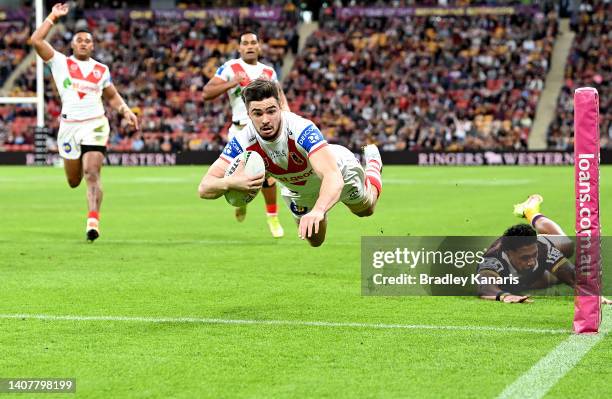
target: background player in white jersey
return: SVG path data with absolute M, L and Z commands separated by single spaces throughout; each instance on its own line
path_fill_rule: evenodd
M 239 171 L 227 177 L 223 176 L 227 165 L 243 151 L 256 151 L 263 157 L 266 167 L 266 173 L 276 178 L 282 186 L 281 194 L 299 225 L 299 237 L 307 239 L 312 246 L 320 246 L 325 239 L 326 227 L 326 213 L 340 200 L 357 216 L 371 216 L 382 189 L 381 171 L 382 163 L 378 149 L 374 144 L 364 147 L 365 170 L 349 150 L 341 146 L 328 144 L 317 127 L 310 121 L 288 111 L 282 111 L 277 85 L 267 80 L 257 79 L 249 84 L 242 93 L 250 119 L 249 124 L 229 142 L 220 157 L 212 165 L 200 183 L 199 190 L 201 198 L 212 199 L 220 197 L 228 190 L 250 191 L 259 187 L 265 176 L 248 177 Z
M 249 120 L 247 110 L 241 95 L 244 88 L 253 80 L 260 78 L 265 78 L 278 83 L 277 75 L 273 68 L 258 61 L 261 50 L 256 33 L 246 32 L 240 36 L 239 52 L 240 58 L 230 60 L 219 67 L 215 75 L 205 86 L 203 92 L 204 100 L 211 100 L 227 92 L 232 109 L 232 122 L 228 135 L 228 143 L 239 132 L 243 130 Z M 274 179 L 265 179 L 262 191 L 266 205 L 267 222 L 273 236 L 277 238 L 284 235 L 283 229 L 278 219 L 277 210 L 276 189 Z M 243 221 L 246 214 L 246 207 L 236 208 L 236 217 L 238 221 Z M 281 102 L 283 109 L 288 110 L 287 102 L 281 89 Z
M 99 237 L 99 213 L 103 195 L 100 179 L 100 174 L 110 130 L 102 101 L 102 97 L 128 121 L 130 125 L 138 129 L 138 120 L 118 93 L 111 81 L 109 67 L 90 58 L 94 48 L 92 35 L 85 31 L 75 32 L 71 45 L 73 54 L 70 58 L 58 52 L 44 39 L 55 22 L 70 11 L 67 4 L 55 4 L 50 14 L 32 35 L 30 39 L 37 53 L 51 69 L 55 84 L 62 101 L 61 118 L 57 141 L 60 155 L 64 160 L 64 167 L 69 185 L 73 188 L 78 187 L 84 175 L 87 184 L 88 216 L 86 228 L 87 239 L 92 241 Z

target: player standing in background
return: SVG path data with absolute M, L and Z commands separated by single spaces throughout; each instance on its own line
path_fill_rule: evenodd
M 328 145 L 321 133 L 314 123 L 291 112 L 281 110 L 279 87 L 268 80 L 256 79 L 244 89 L 243 96 L 251 122 L 227 144 L 223 152 L 210 168 L 200 183 L 199 194 L 203 199 L 216 199 L 229 190 L 250 191 L 257 188 L 264 175 L 249 177 L 239 171 L 229 176 L 224 176 L 227 164 L 244 151 L 255 151 L 263 157 L 267 174 L 274 176 L 282 186 L 281 194 L 299 226 L 299 237 L 308 240 L 311 246 L 318 247 L 324 242 L 327 224 L 326 213 L 340 200 L 356 215 L 361 217 L 372 215 L 382 189 L 381 169 L 383 164 L 376 145 L 367 145 L 364 149 L 365 171 L 350 150 L 338 145 Z
M 229 60 L 218 69 L 215 75 L 206 85 L 203 90 L 204 100 L 212 100 L 227 92 L 232 109 L 232 123 L 229 130 L 227 141 L 230 142 L 237 133 L 243 130 L 249 120 L 245 104 L 241 96 L 243 89 L 253 80 L 260 78 L 265 78 L 278 83 L 278 79 L 274 69 L 258 61 L 261 50 L 257 35 L 251 32 L 245 32 L 240 37 L 239 48 L 240 58 Z M 277 215 L 277 200 L 275 182 L 273 178 L 265 179 L 262 191 L 266 206 L 267 222 L 273 237 L 278 238 L 283 236 L 284 232 Z M 246 215 L 246 206 L 236 208 L 236 218 L 239 222 L 243 221 Z M 289 110 L 286 99 L 281 89 L 281 103 L 284 110 Z
M 61 118 L 57 141 L 60 155 L 64 160 L 64 168 L 69 185 L 73 188 L 78 187 L 84 176 L 87 184 L 88 216 L 86 227 L 86 236 L 89 241 L 93 241 L 99 237 L 99 214 L 103 195 L 100 174 L 110 130 L 102 101 L 102 97 L 134 127 L 138 130 L 138 120 L 118 93 L 111 80 L 109 68 L 91 58 L 94 48 L 93 37 L 89 32 L 79 31 L 74 34 L 71 43 L 73 55 L 68 57 L 56 51 L 45 39 L 52 26 L 70 10 L 68 4 L 55 4 L 50 14 L 31 36 L 30 40 L 37 53 L 50 68 L 62 103 Z

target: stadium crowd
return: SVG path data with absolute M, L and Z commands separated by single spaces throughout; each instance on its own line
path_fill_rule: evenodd
M 333 14 L 323 16 L 319 29 L 310 37 L 285 82 L 285 89 L 292 109 L 312 119 L 321 126 L 329 140 L 356 150 L 367 142 L 376 142 L 385 150 L 432 150 L 525 149 L 548 68 L 558 23 L 556 12 L 505 16 L 370 18 L 337 19 Z M 288 2 L 282 22 L 268 23 L 229 17 L 192 20 L 156 20 L 85 18 L 81 12 L 67 26 L 67 31 L 49 39 L 57 50 L 69 54 L 70 30 L 85 27 L 92 31 L 96 41 L 95 58 L 110 66 L 114 83 L 143 122 L 140 132 L 130 131 L 117 115 L 110 114 L 112 133 L 108 148 L 115 151 L 151 151 L 220 150 L 224 144 L 231 111 L 224 96 L 212 102 L 202 102 L 202 88 L 224 61 L 237 56 L 238 36 L 244 29 L 257 32 L 263 45 L 263 62 L 273 65 L 280 77 L 284 57 L 289 52 L 297 53 L 297 8 Z M 609 1 L 594 0 L 583 7 L 575 20 L 576 38 L 568 60 L 566 80 L 548 136 L 549 149 L 570 149 L 572 145 L 573 106 L 571 93 L 576 86 L 587 85 L 598 87 L 601 98 L 603 147 L 612 140 L 612 111 L 610 107 L 610 25 L 611 5 Z M 32 128 L 36 114 L 34 105 L 0 106 L 0 150 L 27 150 L 33 142 Z M 30 51 L 27 42 L 30 30 L 25 22 L 0 22 L 0 83 Z M 52 84 L 47 84 L 46 101 L 46 123 L 52 132 L 57 130 L 61 104 Z M 33 63 L 19 78 L 11 95 L 34 95 L 35 71 Z M 488 3 L 448 0 L 447 5 L 469 5 Z M 390 3 L 397 7 L 414 6 L 413 0 Z M 55 142 L 49 138 L 49 147 L 54 150 Z M 340 6 L 347 2 L 337 1 L 331 5 Z M 47 70 L 47 83 L 53 81 Z
M 610 17 L 612 13 L 612 2 L 608 1 L 594 0 L 583 4 L 573 22 L 573 28 L 576 34 L 567 62 L 565 72 L 565 83 L 559 96 L 554 119 L 549 128 L 548 137 L 548 145 L 550 149 L 564 150 L 573 148 L 573 93 L 576 88 L 586 86 L 595 87 L 598 91 L 600 98 L 600 120 L 601 148 L 612 148 L 612 21 Z
M 91 31 L 96 41 L 95 59 L 109 66 L 114 84 L 143 122 L 140 132 L 130 131 L 122 119 L 110 112 L 112 134 L 109 143 L 109 149 L 117 151 L 145 151 L 219 150 L 223 147 L 226 131 L 231 121 L 231 111 L 225 98 L 203 103 L 201 89 L 227 59 L 238 57 L 238 39 L 241 33 L 247 30 L 256 32 L 261 39 L 264 56 L 261 61 L 273 66 L 280 75 L 285 54 L 290 51 L 297 52 L 298 37 L 295 18 L 284 18 L 282 22 L 268 24 L 236 17 L 209 17 L 205 19 L 176 21 L 171 19 L 141 20 L 125 18 L 114 20 L 89 18 L 77 20 L 64 34 L 59 34 L 50 40 L 55 49 L 66 54 L 70 53 L 71 32 L 75 29 L 86 28 Z M 6 111 L 13 113 L 11 119 L 28 122 L 13 123 L 4 147 L 13 150 L 19 139 L 30 145 L 33 140 L 31 129 L 24 129 L 26 124 L 34 125 L 29 117 L 35 114 L 33 107 L 22 106 Z M 61 104 L 53 85 L 47 83 L 46 102 L 46 125 L 55 132 L 58 127 Z M 17 81 L 15 95 L 33 95 L 36 81 L 35 63 Z M 46 71 L 48 83 L 52 82 L 50 72 Z M 50 140 L 50 145 L 53 150 L 55 144 Z
M 15 20 L 17 21 L 0 21 L 0 92 L 10 74 L 14 71 L 27 55 L 29 51 L 26 43 L 31 33 L 30 26 L 24 21 Z M 5 150 L 4 143 L 8 142 L 13 146 L 8 149 L 21 150 L 25 150 L 29 149 L 28 142 L 32 138 L 26 134 L 31 123 L 31 119 L 24 119 L 23 116 L 27 117 L 31 116 L 27 109 L 32 107 L 19 107 L 4 105 L 0 104 L 0 151 Z M 12 93 L 5 93 L 6 96 Z
M 320 29 L 312 35 L 287 80 L 285 89 L 293 107 L 319 123 L 331 140 L 354 149 L 366 142 L 377 142 L 385 150 L 422 149 L 445 150 L 490 149 L 525 149 L 537 103 L 549 64 L 557 27 L 556 13 L 531 15 L 501 16 L 385 18 L 355 18 L 344 21 L 329 17 Z

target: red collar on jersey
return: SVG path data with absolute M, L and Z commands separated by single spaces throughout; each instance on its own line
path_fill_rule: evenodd
M 79 66 L 76 62 L 69 58 L 67 58 L 67 63 L 69 74 L 73 79 L 77 79 L 84 80 L 97 84 L 102 78 L 106 69 L 105 67 L 99 64 L 95 65 L 93 70 L 91 71 L 87 77 L 84 77 L 81 70 Z M 86 94 L 82 92 L 77 92 L 81 100 Z

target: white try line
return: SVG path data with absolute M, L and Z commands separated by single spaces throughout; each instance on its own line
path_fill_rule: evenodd
M 609 333 L 612 322 L 612 312 L 604 312 L 604 315 L 599 334 L 591 335 L 572 335 L 562 342 L 526 372 L 511 384 L 504 389 L 496 399 L 520 398 L 525 399 L 538 399 L 544 397 L 553 386 L 579 363 L 579 362 L 589 351 Z
M 0 319 L 42 320 L 51 321 L 90 321 L 99 322 L 103 321 L 120 322 L 163 323 L 178 323 L 224 325 L 267 325 L 297 327 L 319 327 L 342 328 L 381 329 L 462 331 L 485 332 L 518 333 L 555 334 L 567 335 L 572 332 L 568 329 L 546 329 L 511 327 L 473 326 L 414 325 L 373 323 L 347 322 L 308 321 L 292 320 L 261 320 L 204 318 L 192 317 L 148 317 L 126 316 L 89 316 L 67 315 L 23 314 L 0 314 Z

